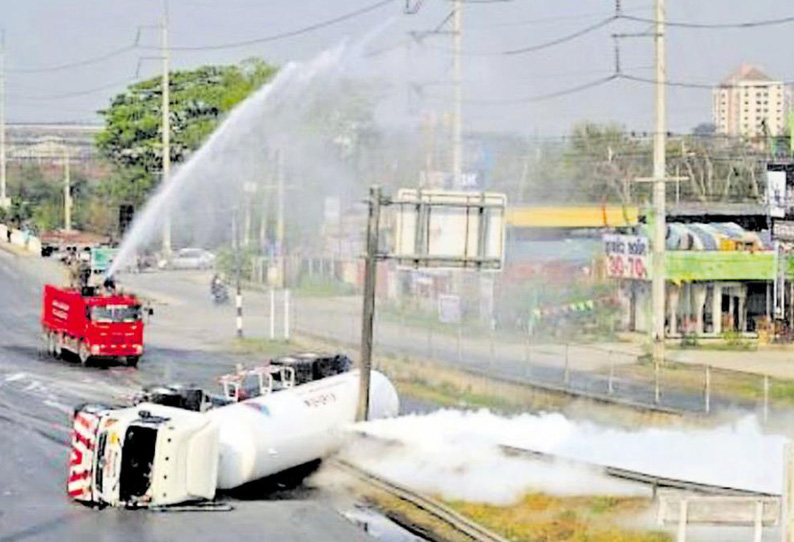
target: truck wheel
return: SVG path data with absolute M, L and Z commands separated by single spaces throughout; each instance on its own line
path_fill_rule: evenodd
M 55 356 L 55 335 L 51 332 L 47 332 L 45 335 L 45 339 L 46 343 L 45 348 L 46 353 L 50 356 Z
M 78 354 L 80 361 L 83 366 L 87 365 L 90 358 L 90 351 L 88 347 L 85 342 L 82 341 L 79 343 Z
M 63 338 L 59 335 L 57 333 L 53 333 L 53 355 L 56 359 L 60 359 L 63 354 Z
M 126 359 L 126 366 L 134 368 L 137 367 L 138 363 L 140 359 L 140 356 L 128 356 Z

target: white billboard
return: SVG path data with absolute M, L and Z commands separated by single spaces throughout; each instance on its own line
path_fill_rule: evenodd
M 784 218 L 786 209 L 786 171 L 773 171 L 767 170 L 766 175 L 766 202 L 768 206 L 770 216 L 776 218 Z
M 612 234 L 604 234 L 603 239 L 605 253 L 607 257 L 607 275 L 611 277 L 641 280 L 646 280 L 650 277 L 648 272 L 650 263 L 648 238 L 644 236 Z
M 402 265 L 414 267 L 438 267 L 501 270 L 504 260 L 506 195 L 497 193 L 449 191 L 437 190 L 400 189 L 396 202 L 397 212 L 394 234 L 395 245 L 392 257 Z

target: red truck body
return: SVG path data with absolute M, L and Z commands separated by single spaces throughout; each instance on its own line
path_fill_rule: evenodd
M 102 295 L 87 295 L 79 289 L 61 288 L 47 284 L 44 289 L 41 322 L 48 352 L 58 357 L 65 351 L 70 351 L 78 355 L 84 365 L 90 359 L 123 359 L 129 366 L 135 366 L 143 352 L 143 321 L 140 301 L 134 296 L 122 294 Z

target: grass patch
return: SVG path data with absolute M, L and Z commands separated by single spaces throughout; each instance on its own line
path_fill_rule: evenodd
M 711 368 L 711 394 L 740 400 L 753 401 L 763 400 L 763 376 L 754 374 L 722 370 Z M 663 393 L 667 390 L 674 390 L 704 393 L 705 387 L 705 366 L 668 362 L 663 364 L 660 370 L 660 385 Z M 653 385 L 655 376 L 654 364 L 644 356 L 639 363 L 614 367 L 615 376 Z M 772 380 L 770 386 L 770 399 L 779 403 L 794 404 L 794 381 Z
M 400 395 L 441 406 L 471 408 L 485 408 L 503 411 L 511 411 L 516 410 L 516 405 L 504 397 L 482 393 L 476 393 L 470 390 L 462 390 L 448 382 L 444 382 L 437 385 L 432 385 L 420 379 L 410 379 L 395 380 L 395 385 Z
M 356 292 L 353 286 L 343 282 L 321 277 L 304 277 L 298 286 L 294 290 L 295 295 L 303 297 L 334 297 L 354 295 Z
M 460 533 L 449 525 L 414 505 L 385 492 L 369 490 L 366 495 L 367 502 L 387 517 L 401 525 L 410 527 L 424 538 L 436 542 L 471 542 L 470 538 Z
M 248 355 L 257 355 L 269 357 L 277 357 L 301 351 L 301 345 L 293 341 L 271 341 L 266 339 L 244 338 L 237 338 L 232 341 L 231 346 L 233 354 Z
M 460 501 L 447 501 L 448 505 L 486 527 L 514 541 L 530 542 L 669 542 L 673 539 L 668 533 L 643 529 L 636 524 L 636 516 L 648 512 L 651 503 L 649 499 L 638 497 L 608 497 L 604 496 L 558 497 L 542 494 L 528 494 L 515 504 L 507 506 L 498 506 Z

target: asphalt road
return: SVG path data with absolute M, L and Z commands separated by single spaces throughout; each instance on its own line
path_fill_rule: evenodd
M 240 360 L 222 352 L 222 343 L 213 344 L 213 332 L 202 334 L 203 319 L 196 325 L 180 304 L 156 306 L 145 358 L 137 370 L 121 367 L 80 367 L 78 363 L 39 356 L 39 303 L 43 281 L 58 274 L 49 263 L 0 251 L 0 542 L 31 540 L 214 540 L 230 538 L 236 540 L 321 541 L 364 541 L 373 539 L 337 512 L 330 494 L 301 487 L 285 490 L 271 483 L 249 489 L 244 498 L 233 495 L 224 497 L 234 506 L 232 511 L 165 513 L 111 509 L 96 511 L 71 502 L 65 496 L 69 415 L 74 406 L 84 401 L 122 401 L 143 384 L 171 380 L 191 381 L 204 385 L 215 385 L 215 378 Z
M 693 412 L 704 412 L 704 395 L 701 391 L 676 388 L 666 384 L 664 370 L 660 377 L 661 397 L 657 405 L 653 379 L 639 380 L 617 377 L 613 379 L 612 394 L 609 389 L 609 364 L 636 363 L 636 356 L 619 354 L 606 348 L 573 345 L 567 348 L 561 345 L 536 345 L 530 349 L 515 338 L 496 335 L 493 341 L 488 337 L 436 333 L 382 317 L 375 320 L 375 350 L 427 359 L 435 359 L 483 374 L 615 400 L 646 406 Z M 228 343 L 235 333 L 235 309 L 233 301 L 220 307 L 212 304 L 209 293 L 210 272 L 164 272 L 123 276 L 122 281 L 137 290 L 151 294 L 167 317 L 161 320 L 163 326 L 173 326 L 180 321 L 180 314 L 191 314 L 178 331 L 168 327 L 167 336 L 181 337 L 187 334 L 212 346 Z M 361 297 L 291 297 L 291 330 L 338 341 L 347 345 L 350 354 L 357 358 L 361 324 Z M 244 291 L 244 336 L 265 339 L 270 335 L 270 297 L 266 292 Z M 759 404 L 720 394 L 719 389 L 713 389 L 710 400 L 710 410 L 737 415 L 758 412 Z M 283 294 L 277 294 L 274 324 L 276 338 L 284 333 Z M 153 333 L 158 334 L 160 328 L 154 327 Z M 566 383 L 566 357 L 568 362 Z

